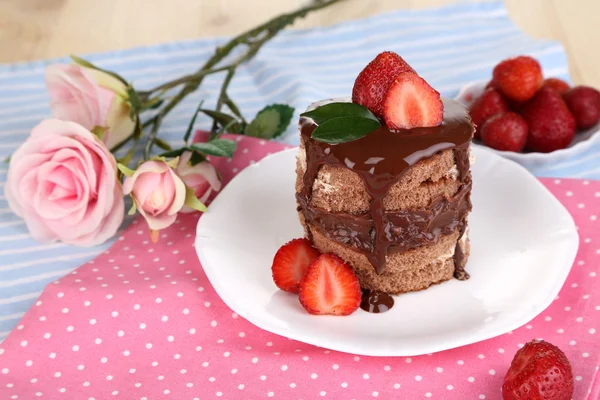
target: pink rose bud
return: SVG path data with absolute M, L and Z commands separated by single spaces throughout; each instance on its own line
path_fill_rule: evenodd
M 123 189 L 125 195 L 131 194 L 136 208 L 146 220 L 151 231 L 153 241 L 157 240 L 159 230 L 167 227 L 174 223 L 177 217 L 177 213 L 182 209 L 186 199 L 186 187 L 182 180 L 177 176 L 167 161 L 157 160 L 150 160 L 141 164 L 136 171 L 125 178 Z
M 177 165 L 176 170 L 177 175 L 181 178 L 188 188 L 192 190 L 195 196 L 201 203 L 205 203 L 213 192 L 218 192 L 221 188 L 221 182 L 213 165 L 209 161 L 204 161 L 192 166 L 190 160 L 192 153 L 186 150 L 181 156 Z M 186 205 L 182 208 L 181 212 L 188 213 L 194 211 L 194 209 Z
M 104 242 L 116 233 L 122 222 L 124 215 L 124 204 L 121 186 L 117 178 L 117 168 L 115 159 L 103 143 L 92 133 L 77 123 L 52 119 L 43 121 L 33 129 L 29 137 L 11 157 L 6 186 L 6 195 L 10 208 L 24 219 L 33 238 L 42 242 L 61 241 L 68 244 L 83 246 L 93 246 Z
M 51 101 L 52 114 L 59 119 L 77 122 L 88 130 L 95 130 L 98 126 L 103 132 L 102 139 L 110 150 L 131 136 L 135 127 L 135 121 L 130 118 L 130 105 L 127 101 L 127 92 L 126 85 L 116 78 L 104 72 L 74 64 L 56 64 L 47 66 L 45 76 L 46 84 Z

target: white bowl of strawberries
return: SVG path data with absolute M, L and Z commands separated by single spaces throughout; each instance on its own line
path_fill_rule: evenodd
M 556 78 L 543 78 L 541 66 L 536 60 L 528 56 L 522 56 L 501 61 L 494 69 L 492 80 L 475 82 L 464 86 L 456 98 L 468 108 L 474 123 L 477 127 L 474 143 L 489 147 L 493 151 L 528 168 L 545 167 L 576 156 L 600 141 L 600 92 L 596 89 L 584 86 L 571 87 L 565 82 Z

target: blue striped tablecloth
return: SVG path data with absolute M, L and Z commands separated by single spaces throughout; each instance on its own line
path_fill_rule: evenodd
M 516 54 L 530 54 L 539 59 L 547 75 L 568 79 L 567 57 L 560 43 L 531 39 L 514 25 L 500 0 L 491 3 L 463 4 L 443 8 L 414 11 L 399 11 L 324 28 L 283 32 L 265 47 L 251 63 L 240 68 L 231 85 L 230 94 L 249 119 L 267 103 L 282 102 L 296 106 L 296 115 L 311 102 L 320 99 L 349 95 L 356 75 L 376 54 L 384 50 L 397 51 L 430 83 L 446 96 L 453 96 L 468 81 L 488 79 L 495 64 L 502 59 Z M 46 284 L 59 278 L 109 247 L 111 243 L 93 248 L 77 248 L 58 244 L 40 244 L 29 239 L 24 223 L 9 210 L 4 192 L 8 165 L 0 163 L 0 342 L 15 325 Z M 66 58 L 0 66 L 0 155 L 2 159 L 12 153 L 27 136 L 31 128 L 50 114 L 43 76 L 45 65 L 56 62 L 67 62 Z M 138 88 L 147 88 L 195 70 L 226 38 L 214 38 L 175 43 L 86 56 L 94 63 L 122 74 Z M 201 90 L 190 96 L 168 118 L 162 129 L 163 138 L 178 143 L 200 98 L 208 104 L 214 103 L 220 83 L 215 77 L 206 80 Z M 532 171 L 540 176 L 600 178 L 597 158 L 600 154 L 600 148 L 593 148 L 574 160 L 568 160 L 551 168 Z M 299 142 L 293 123 L 281 140 L 292 144 Z M 208 127 L 207 120 L 199 118 L 198 126 Z

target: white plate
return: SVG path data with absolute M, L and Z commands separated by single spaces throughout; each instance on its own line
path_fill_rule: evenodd
M 204 270 L 218 294 L 230 308 L 260 328 L 283 336 L 330 349 L 356 354 L 378 356 L 404 356 L 424 354 L 457 347 L 494 337 L 524 325 L 545 309 L 557 295 L 568 274 L 578 247 L 578 236 L 574 222 L 569 213 L 538 180 L 523 168 L 486 150 L 473 149 L 477 160 L 473 168 L 473 211 L 469 220 L 472 251 L 466 268 L 472 277 L 467 281 L 452 280 L 425 290 L 395 297 L 395 306 L 384 314 L 370 314 L 360 309 L 348 317 L 314 316 L 306 313 L 295 295 L 279 291 L 272 280 L 270 268 L 274 254 L 282 244 L 304 234 L 297 216 L 294 189 L 296 148 L 271 155 L 244 170 L 225 187 L 199 221 L 195 246 Z
M 587 130 L 576 133 L 576 136 L 567 148 L 547 153 L 538 153 L 534 152 L 528 153 L 520 153 L 490 149 L 489 150 L 501 156 L 512 160 L 528 168 L 535 168 L 552 166 L 563 160 L 574 157 L 590 148 L 591 146 L 600 141 L 600 123 L 595 126 Z M 481 95 L 488 81 L 480 81 L 467 84 L 461 90 L 455 99 L 460 102 L 469 107 L 475 99 Z

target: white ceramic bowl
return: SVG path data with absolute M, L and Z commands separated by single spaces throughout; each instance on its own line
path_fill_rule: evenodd
M 569 147 L 549 153 L 539 153 L 535 152 L 527 153 L 520 153 L 488 149 L 501 156 L 512 160 L 530 169 L 552 166 L 557 164 L 562 161 L 575 158 L 580 154 L 588 149 L 596 143 L 600 141 L 600 123 L 592 128 L 582 132 L 578 132 Z M 475 99 L 481 95 L 488 81 L 479 81 L 470 83 L 464 86 L 455 99 L 468 107 L 472 104 Z M 476 142 L 474 146 L 482 146 Z

